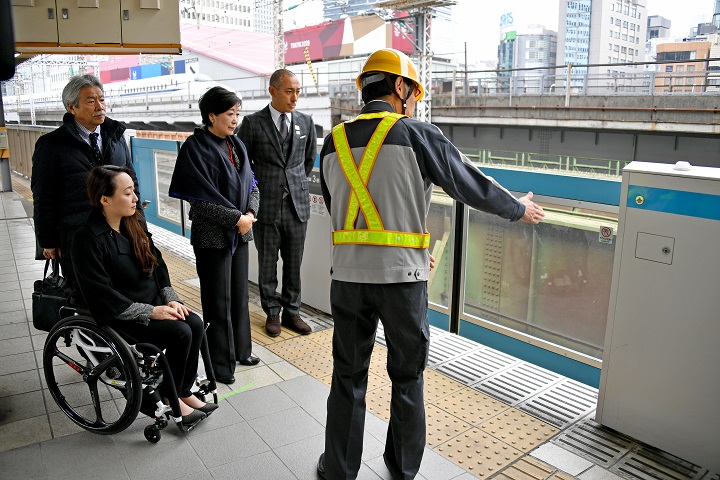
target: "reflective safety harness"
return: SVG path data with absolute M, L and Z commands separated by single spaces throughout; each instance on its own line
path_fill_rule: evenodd
M 424 234 L 385 230 L 379 213 L 367 189 L 367 185 L 381 147 L 390 129 L 403 115 L 391 112 L 378 112 L 358 115 L 354 120 L 381 119 L 364 151 L 360 164 L 356 165 L 347 139 L 344 122 L 333 128 L 332 134 L 340 165 L 351 188 L 345 222 L 344 229 L 333 231 L 333 245 L 352 244 L 374 245 L 413 248 L 428 248 L 430 244 L 430 233 Z M 361 209 L 368 227 L 367 229 L 355 229 L 355 223 Z

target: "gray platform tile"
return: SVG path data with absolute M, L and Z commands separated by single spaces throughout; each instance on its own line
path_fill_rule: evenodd
M 31 445 L 0 453 L 0 472 L 2 472 L 2 477 L 8 479 L 27 479 L 44 480 L 48 478 L 43 463 L 38 460 L 41 454 L 39 442 Z
M 0 291 L 0 304 L 5 302 L 23 300 L 23 295 L 20 289 L 18 284 L 17 288 L 12 290 Z
M 41 457 L 49 478 L 59 480 L 66 479 L 70 480 L 82 478 L 97 478 L 101 475 L 103 479 L 128 479 L 129 477 L 124 465 L 110 438 L 86 432 L 76 434 L 41 443 Z
M 293 365 L 285 361 L 269 364 L 270 369 L 280 376 L 284 380 L 288 380 L 296 378 L 307 375 L 307 374 Z
M 31 326 L 30 329 L 31 334 L 32 348 L 35 350 L 43 350 L 45 341 L 47 337 L 48 333 L 43 331 L 38 330 Z
M 0 340 L 6 340 L 16 338 L 24 337 L 28 337 L 30 334 L 27 323 L 11 323 L 13 324 L 0 325 Z
M 429 448 L 425 448 L 422 461 L 419 472 L 425 478 L 433 480 L 448 480 L 453 479 L 466 472 L 466 471 Z
M 123 462 L 131 479 L 143 480 L 154 479 L 171 479 L 194 474 L 201 474 L 207 471 L 205 466 L 191 445 L 187 441 L 171 442 L 151 444 L 142 437 L 141 441 L 145 443 L 145 448 L 140 448 L 128 455 L 121 454 Z
M 27 324 L 29 318 L 26 311 L 22 310 L 17 310 L 19 311 L 7 312 L 0 314 L 0 324 L 5 325 L 15 323 L 22 323 Z
M 86 431 L 73 422 L 62 412 L 59 410 L 48 414 L 50 424 L 53 438 L 60 438 L 85 432 Z
M 19 300 L 10 300 L 0 303 L 0 314 L 7 312 L 11 312 L 25 310 L 25 304 L 23 300 L 17 299 Z M 4 281 L 10 281 L 9 279 Z
M 300 479 L 314 479 L 318 478 L 316 472 L 317 462 L 320 455 L 324 450 L 324 445 L 325 437 L 323 433 L 307 439 L 277 448 L 274 452 L 296 477 Z
M 244 459 L 271 450 L 266 442 L 245 422 L 236 424 L 212 431 L 200 433 L 195 431 L 190 432 L 187 437 L 199 457 L 207 468 L 211 468 Z
M 25 419 L 2 425 L 0 425 L 0 444 L 3 450 L 9 450 L 48 440 L 52 438 L 50 427 L 47 415 L 42 415 Z
M 236 382 L 230 386 L 229 390 L 236 390 L 242 388 L 248 390 L 278 383 L 282 381 L 282 378 L 266 365 L 261 365 L 259 366 L 250 368 L 243 366 L 238 366 L 235 371 Z
M 24 268 L 16 273 L 20 281 L 29 280 L 38 280 L 43 278 L 44 272 L 44 267 L 40 268 L 35 268 L 29 267 L 28 269 Z
M 278 387 L 301 407 L 312 407 L 318 405 L 326 405 L 327 398 L 330 390 L 328 386 L 313 377 L 308 375 L 285 381 L 279 384 Z
M 371 413 L 366 411 L 365 420 L 365 435 L 371 435 L 382 442 L 385 442 L 387 435 L 388 423 L 382 419 Z
M 203 471 L 205 472 L 201 472 L 190 474 L 185 476 L 179 477 L 175 480 L 214 480 L 214 478 L 210 472 L 211 471 Z
M 595 464 L 579 456 L 551 443 L 546 443 L 530 453 L 530 455 L 576 477 L 587 470 Z
M 15 261 L 12 262 L 0 263 L 0 275 L 6 275 L 10 274 L 17 273 L 17 268 L 14 262 Z M 6 283 L 8 282 L 4 282 L 2 283 Z
M 270 385 L 268 386 L 247 391 L 232 396 L 226 399 L 233 407 L 246 421 L 297 407 L 297 404 L 276 385 Z
M 3 375 L 21 372 L 31 370 L 36 370 L 37 366 L 35 356 L 35 352 L 25 352 L 19 354 L 9 355 L 1 357 L 3 361 L 0 361 L 0 375 Z
M 44 398 L 41 391 L 35 391 L 22 394 L 0 397 L 0 425 L 35 417 L 46 414 Z
M 467 472 L 464 473 L 452 479 L 453 480 L 476 480 L 477 477 Z
M 322 433 L 324 429 L 320 423 L 299 407 L 298 407 L 251 420 L 248 423 L 263 440 L 273 449 L 285 445 L 300 441 Z
M 269 365 L 272 364 L 285 361 L 283 358 L 275 354 L 266 348 L 260 345 L 253 343 L 252 346 L 252 350 L 254 355 L 260 358 L 262 362 Z
M 622 480 L 623 478 L 599 466 L 595 465 L 578 476 L 582 480 Z
M 247 479 L 258 480 L 281 480 L 316 479 L 317 476 L 310 477 L 294 475 L 273 452 L 266 452 L 261 454 L 246 458 L 242 460 L 209 469 L 213 479 L 218 480 L 228 479 L 229 480 Z
M 385 449 L 385 440 L 383 439 L 382 441 L 371 435 L 365 434 L 363 437 L 363 444 L 362 461 L 368 461 L 382 455 Z
M 37 370 L 22 372 L 0 376 L 0 397 L 15 395 L 40 390 L 41 385 Z
M 18 354 L 33 351 L 33 345 L 29 337 L 20 337 L 4 340 L 0 340 L 0 359 L 4 356 Z
M 245 420 L 229 402 L 225 399 L 219 401 L 219 408 L 214 411 L 211 415 L 197 426 L 192 432 L 192 434 L 197 434 L 216 431 L 228 426 L 245 422 Z M 167 430 L 172 430 L 178 433 L 178 429 L 174 427 L 171 429 L 169 426 Z M 210 397 L 210 401 L 212 402 L 212 397 Z

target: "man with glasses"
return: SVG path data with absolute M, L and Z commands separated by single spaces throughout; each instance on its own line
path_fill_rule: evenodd
M 416 105 L 424 95 L 415 67 L 406 55 L 396 50 L 382 49 L 370 55 L 357 79 L 365 106 L 355 119 L 336 126 L 325 140 L 321 153 L 321 188 L 332 222 L 333 253 L 331 295 L 331 310 L 334 323 L 333 346 L 333 376 L 327 407 L 325 450 L 317 464 L 318 475 L 328 479 L 355 479 L 361 464 L 368 371 L 378 321 L 382 321 L 388 350 L 387 368 L 392 384 L 390 418 L 383 459 L 394 479 L 412 479 L 418 473 L 425 445 L 426 429 L 423 399 L 423 373 L 428 359 L 429 339 L 427 282 L 435 261 L 428 251 L 427 217 L 431 201 L 433 184 L 439 185 L 451 197 L 472 207 L 513 221 L 520 220 L 535 224 L 544 217 L 543 209 L 532 201 L 532 192 L 518 199 L 478 169 L 447 140 L 436 126 L 411 119 Z

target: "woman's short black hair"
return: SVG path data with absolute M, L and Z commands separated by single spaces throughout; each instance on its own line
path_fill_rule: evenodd
M 209 118 L 209 114 L 213 114 L 218 115 L 227 111 L 234 106 L 240 103 L 239 97 L 233 92 L 219 86 L 216 86 L 211 88 L 202 95 L 199 100 L 199 106 L 203 124 L 209 126 L 212 124 Z

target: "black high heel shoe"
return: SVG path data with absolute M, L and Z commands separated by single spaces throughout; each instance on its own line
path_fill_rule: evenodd
M 205 414 L 208 416 L 219 407 L 219 405 L 214 403 L 204 403 L 206 404 L 201 407 L 195 409 Z
M 200 409 L 196 409 L 188 415 L 183 415 L 181 422 L 183 426 L 187 427 L 191 427 L 201 420 L 207 417 L 206 413 L 202 412 Z

